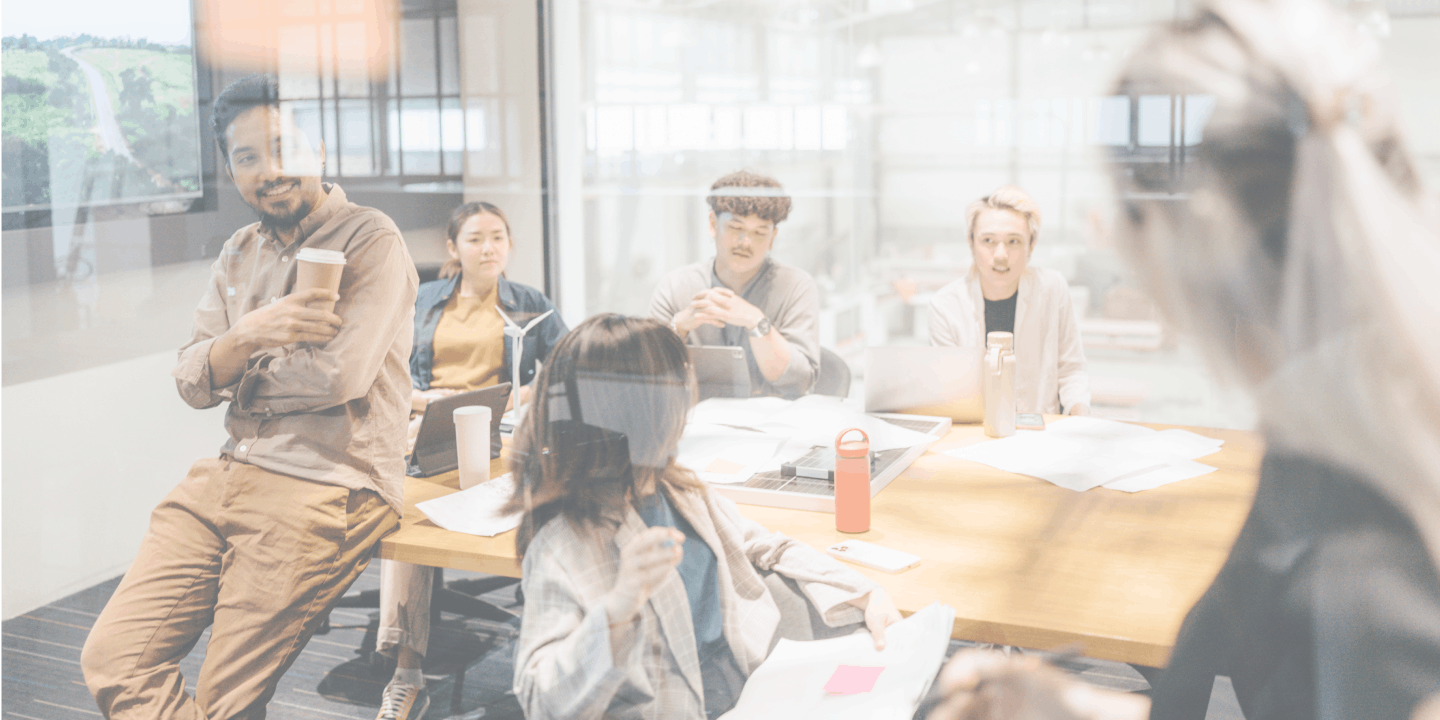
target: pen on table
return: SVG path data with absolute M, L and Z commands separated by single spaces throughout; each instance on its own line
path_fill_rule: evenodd
M 939 672 L 931 684 L 929 689 L 918 705 L 916 712 L 913 716 L 919 720 L 925 720 L 932 711 L 946 699 L 945 693 L 939 688 Z M 1044 660 L 1050 664 L 1060 667 L 1082 656 L 1083 646 L 1077 643 L 1072 643 L 1060 647 L 1055 650 L 1046 652 Z M 982 677 L 970 691 L 971 695 L 978 697 L 990 680 Z M 973 648 L 966 648 L 961 651 Z

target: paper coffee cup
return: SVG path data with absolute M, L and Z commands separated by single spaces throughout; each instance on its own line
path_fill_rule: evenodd
M 296 254 L 297 266 L 296 292 L 317 288 L 323 288 L 338 292 L 346 261 L 343 252 L 313 248 L 303 248 Z M 313 302 L 312 307 L 333 312 L 335 302 Z
M 460 488 L 463 490 L 488 481 L 490 477 L 491 424 L 492 416 L 489 406 L 464 406 L 453 410 L 453 418 L 456 431 L 456 441 Z

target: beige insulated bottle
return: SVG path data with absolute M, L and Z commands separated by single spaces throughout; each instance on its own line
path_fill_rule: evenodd
M 992 332 L 987 334 L 987 349 L 984 362 L 984 432 L 991 437 L 1008 437 L 1016 433 L 1015 371 L 1013 347 L 1013 334 L 1006 332 Z

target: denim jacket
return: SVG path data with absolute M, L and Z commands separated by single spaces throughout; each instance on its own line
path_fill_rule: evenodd
M 446 305 L 459 286 L 461 277 L 457 276 L 425 283 L 419 286 L 415 308 L 414 340 L 410 362 L 410 370 L 414 389 L 429 390 L 433 379 L 434 335 Z M 521 361 L 520 385 L 528 385 L 535 377 L 537 361 L 544 361 L 562 336 L 568 333 L 568 328 L 556 311 L 529 331 L 524 338 Z M 555 308 L 540 291 L 525 285 L 511 282 L 502 276 L 498 281 L 498 304 L 511 319 L 523 327 L 536 317 Z M 512 377 L 512 340 L 505 337 L 501 382 L 509 382 Z

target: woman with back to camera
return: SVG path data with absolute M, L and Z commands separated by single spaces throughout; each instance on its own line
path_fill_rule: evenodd
M 529 720 L 582 720 L 602 717 L 712 719 L 733 706 L 744 683 L 781 635 L 798 640 L 867 626 L 881 648 L 885 626 L 901 618 L 892 601 L 874 582 L 815 549 L 744 518 L 733 502 L 716 494 L 673 459 L 695 391 L 685 344 L 671 329 L 653 320 L 601 314 L 586 321 L 560 342 L 538 381 L 538 400 L 522 422 L 515 439 L 516 494 L 510 506 L 523 514 L 518 540 L 526 602 L 515 662 L 514 692 Z
M 1405 149 L 1375 46 L 1317 0 L 1210 0 L 1196 18 L 1167 30 L 1129 60 L 1116 95 L 1214 96 L 1215 109 L 1187 166 L 1183 192 L 1117 162 L 1120 239 L 1171 321 L 1200 340 L 1216 370 L 1248 388 L 1256 398 L 1267 449 L 1254 506 L 1221 572 L 1188 615 L 1150 701 L 1096 690 L 1051 671 L 980 654 L 959 655 L 941 675 L 950 696 L 931 718 L 978 717 L 1043 718 L 1109 717 L 1204 718 L 1216 675 L 1229 676 L 1248 720 L 1300 718 L 1403 720 L 1434 712 L 1440 692 L 1440 250 L 1434 212 Z
M 512 387 L 511 402 L 517 406 L 527 402 L 538 364 L 545 361 L 567 328 L 549 300 L 539 291 L 504 277 L 513 243 L 507 219 L 499 208 L 487 202 L 470 202 L 453 210 L 447 226 L 449 260 L 436 280 L 422 284 L 418 289 L 411 363 L 413 419 L 411 441 L 428 402 L 448 395 L 513 381 L 512 363 L 518 363 L 520 387 Z M 378 720 L 410 720 L 423 716 L 429 701 L 420 667 L 428 647 L 434 568 L 381 560 L 381 613 L 377 651 L 397 657 L 397 671 L 383 693 Z M 536 318 L 544 318 L 524 336 L 520 359 L 514 359 L 512 341 L 504 335 L 506 317 L 523 328 Z

